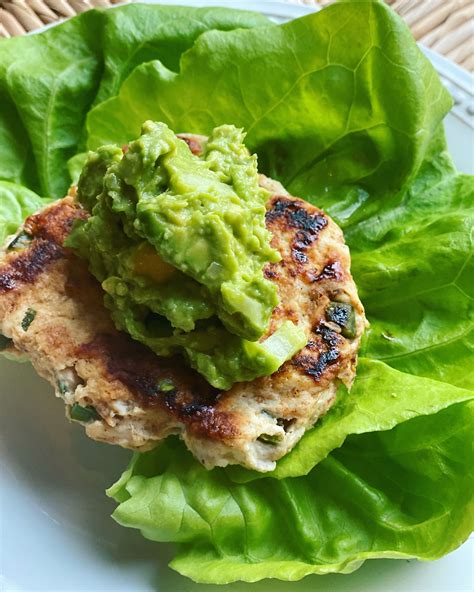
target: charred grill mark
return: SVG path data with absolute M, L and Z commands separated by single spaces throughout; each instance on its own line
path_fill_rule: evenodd
M 193 154 L 198 156 L 202 154 L 203 150 L 201 145 L 199 141 L 197 139 L 178 134 L 177 133 L 177 137 L 186 142 L 186 143 L 190 149 Z
M 58 245 L 62 245 L 64 241 L 71 231 L 74 222 L 78 219 L 85 219 L 89 216 L 87 212 L 61 199 L 57 204 L 43 210 L 38 213 L 27 218 L 25 225 L 25 230 L 31 235 L 36 238 L 44 239 L 55 243 Z
M 127 387 L 143 408 L 160 408 L 189 426 L 193 432 L 216 439 L 230 438 L 236 435 L 237 431 L 230 415 L 215 409 L 220 393 L 208 384 L 203 378 L 192 370 L 187 368 L 180 358 L 160 358 L 145 346 L 133 340 L 124 333 L 98 335 L 91 343 L 80 346 L 77 353 L 79 358 L 99 357 L 103 360 L 109 375 Z M 164 390 L 159 386 L 164 383 L 173 386 Z
M 286 209 L 293 204 L 293 201 L 287 198 L 279 196 L 275 196 L 270 203 L 270 207 L 266 213 L 266 222 L 271 223 L 285 215 Z
M 0 269 L 0 293 L 5 293 L 19 288 L 23 285 L 33 283 L 49 264 L 63 256 L 63 248 L 56 243 L 40 239 L 34 241 L 30 248 L 22 252 L 8 264 Z
M 305 203 L 300 200 L 296 200 L 280 197 L 275 197 L 272 202 L 270 208 L 266 214 L 266 222 L 270 225 L 279 219 L 283 219 L 285 224 L 291 228 L 297 229 L 291 245 L 292 258 L 298 263 L 303 264 L 307 263 L 308 259 L 306 252 L 309 248 L 318 238 L 321 231 L 327 226 L 328 222 L 327 218 L 319 211 L 311 211 Z
M 306 348 L 310 353 L 297 355 L 291 363 L 296 367 L 302 369 L 304 373 L 312 378 L 316 381 L 320 381 L 323 375 L 328 368 L 338 362 L 340 355 L 339 346 L 342 338 L 323 323 L 319 323 L 314 330 L 315 339 L 308 341 Z
M 303 247 L 302 248 L 301 243 L 297 243 L 297 244 L 296 248 L 295 245 L 292 250 L 292 258 L 299 263 L 305 264 L 306 263 L 308 259 L 306 254 L 304 251 L 308 247 Z
M 328 348 L 336 348 L 340 343 L 341 338 L 338 333 L 334 331 L 323 322 L 319 322 L 319 323 L 314 329 L 314 333 L 321 336 L 322 340 Z
M 291 199 L 284 197 L 276 197 L 272 200 L 272 204 L 266 215 L 266 220 L 271 223 L 279 218 L 284 217 L 288 225 L 293 228 L 312 234 L 318 234 L 327 224 L 327 218 L 318 210 L 312 213 L 306 208 L 311 207 L 301 200 L 295 199 Z
M 174 358 L 160 358 L 144 345 L 134 340 L 124 332 L 98 334 L 91 343 L 81 345 L 77 353 L 78 357 L 84 358 L 97 356 L 103 359 L 110 375 L 124 384 L 140 399 L 144 406 L 154 406 L 164 401 L 165 396 L 171 397 L 170 401 L 180 401 L 182 395 L 191 391 L 195 393 L 196 401 L 214 402 L 217 397 L 218 391 L 214 389 L 198 375 L 187 369 L 180 359 Z M 173 384 L 175 388 L 163 390 L 158 387 L 164 382 Z M 176 368 L 180 368 L 179 378 L 176 372 Z M 170 403 L 170 408 L 175 405 Z
M 314 270 L 307 273 L 307 279 L 311 282 L 320 282 L 325 280 L 329 280 L 340 281 L 343 279 L 343 272 L 342 267 L 339 261 L 332 261 L 324 266 L 324 267 L 320 273 Z
M 56 204 L 29 217 L 25 222 L 24 230 L 31 238 L 30 245 L 8 261 L 6 265 L 0 269 L 0 293 L 4 293 L 18 288 L 25 284 L 31 284 L 44 272 L 48 265 L 64 256 L 65 252 L 62 246 L 64 239 L 68 235 L 75 220 L 87 216 L 85 212 L 62 200 Z
M 321 353 L 317 359 L 311 356 L 303 355 L 298 356 L 294 361 L 295 366 L 303 369 L 304 373 L 317 381 L 319 381 L 326 369 L 337 361 L 339 357 L 339 353 L 337 349 L 332 349 Z
M 230 438 L 237 434 L 237 430 L 231 420 L 229 414 L 218 411 L 213 405 L 194 400 L 190 402 L 179 400 L 179 392 L 175 391 L 174 393 L 169 393 L 165 398 L 165 405 L 168 410 L 189 426 L 194 433 L 213 438 L 221 439 Z
M 316 214 L 311 218 L 314 223 L 309 230 L 301 230 L 297 232 L 292 245 L 292 255 L 295 260 L 301 263 L 306 263 L 308 259 L 306 252 L 312 243 L 316 241 L 321 230 L 327 225 L 327 221 L 325 217 Z
M 264 270 L 264 276 L 268 279 L 274 279 L 278 278 L 278 274 L 272 267 L 274 266 L 272 265 L 269 267 L 265 267 Z

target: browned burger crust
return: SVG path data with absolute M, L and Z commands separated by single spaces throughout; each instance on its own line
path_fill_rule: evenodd
M 350 257 L 340 229 L 324 212 L 302 200 L 289 196 L 280 184 L 261 176 L 261 184 L 272 193 L 267 206 L 266 224 L 273 235 L 272 244 L 282 255 L 281 262 L 265 266 L 264 274 L 279 287 L 280 305 L 275 309 L 267 335 L 271 334 L 283 319 L 290 319 L 305 330 L 308 338 L 306 347 L 271 376 L 236 384 L 227 392 L 217 391 L 179 357 L 161 358 L 127 335 L 116 330 L 104 305 L 102 288 L 88 271 L 85 262 L 75 257 L 63 244 L 75 220 L 87 216 L 70 195 L 27 219 L 23 227 L 30 239 L 24 248 L 5 249 L 0 255 L 0 333 L 11 339 L 16 352 L 27 354 L 38 373 L 53 383 L 57 395 L 65 399 L 68 416 L 73 404 L 93 407 L 99 416 L 83 424 L 91 438 L 139 450 L 150 449 L 169 434 L 179 434 L 196 457 L 208 467 L 238 463 L 262 471 L 272 470 L 277 459 L 287 453 L 333 402 L 340 382 L 350 386 L 353 381 L 360 338 L 366 322 L 350 271 Z M 351 304 L 356 313 L 356 329 L 354 338 L 343 337 L 339 326 L 327 320 L 326 309 L 333 300 Z M 195 153 L 204 140 L 197 136 L 186 136 Z

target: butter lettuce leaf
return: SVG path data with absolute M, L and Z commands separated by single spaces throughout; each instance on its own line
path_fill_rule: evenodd
M 358 241 L 352 239 L 352 269 L 371 324 L 363 350 L 364 355 L 385 361 L 395 368 L 414 374 L 428 377 L 470 389 L 474 388 L 473 352 L 474 348 L 474 239 L 472 231 L 474 227 L 474 183 L 472 178 L 464 174 L 448 178 L 426 191 L 417 199 L 409 195 L 409 204 L 404 203 L 390 211 L 363 222 L 367 234 L 383 225 L 387 218 L 400 215 L 404 220 L 403 225 L 388 230 L 388 234 L 367 249 L 357 251 Z
M 434 414 L 445 408 L 457 403 L 474 399 L 474 394 L 472 390 L 460 388 L 437 381 L 398 371 L 382 362 L 367 358 L 360 358 L 358 363 L 357 378 L 350 392 L 343 389 L 338 393 L 337 403 L 302 439 L 291 452 L 280 460 L 271 476 L 278 479 L 301 476 L 307 473 L 333 450 L 339 448 L 350 435 L 389 430 L 400 424 L 413 418 Z M 235 466 L 227 469 L 229 475 L 234 481 L 243 482 L 262 477 L 261 473 L 251 471 Z
M 92 10 L 40 34 L 0 41 L 0 179 L 23 184 L 34 191 L 57 198 L 64 196 L 70 183 L 66 162 L 84 147 L 84 122 L 91 105 L 115 94 L 123 78 L 138 64 L 145 60 L 160 59 L 170 67 L 175 67 L 181 53 L 188 48 L 201 33 L 212 28 L 225 30 L 258 26 L 269 23 L 265 17 L 251 12 L 222 9 L 207 9 L 166 6 L 127 6 L 107 11 Z
M 365 356 L 383 360 L 400 370 L 472 389 L 474 385 L 474 369 L 472 365 L 472 353 L 474 346 L 474 269 L 472 228 L 474 224 L 474 180 L 472 176 L 457 173 L 447 151 L 443 128 L 439 127 L 431 139 L 425 158 L 415 178 L 399 191 L 380 201 L 374 213 L 367 213 L 367 192 L 357 187 L 337 197 L 321 196 L 324 207 L 344 230 L 345 237 L 351 249 L 352 271 L 371 323 L 362 352 Z
M 0 75 L 0 180 L 5 180 L 14 183 L 23 185 L 33 190 L 39 190 L 38 173 L 34 161 L 32 150 L 26 131 L 20 119 L 16 107 L 3 86 L 5 80 L 3 71 Z M 5 54 L 0 51 L 0 68 L 2 58 Z
M 6 99 L 0 102 L 0 179 L 22 183 L 41 194 L 60 198 L 66 193 L 68 186 L 66 161 L 75 154 L 82 134 L 84 120 L 97 91 L 97 85 L 101 72 L 100 38 L 103 24 L 102 13 L 93 11 L 39 35 L 15 38 L 0 43 L 0 95 Z
M 20 185 L 8 182 L 0 181 L 0 247 L 4 242 L 6 237 L 14 233 L 22 223 L 26 217 L 39 210 L 47 204 L 48 200 L 42 198 L 33 192 Z
M 259 166 L 263 172 L 282 181 L 290 191 L 308 199 L 319 199 L 323 193 L 341 193 L 341 187 L 356 183 L 371 192 L 370 199 L 396 191 L 414 177 L 422 162 L 432 135 L 452 102 L 433 68 L 413 42 L 410 31 L 390 9 L 378 2 L 339 4 L 276 28 L 225 32 L 211 31 L 200 36 L 192 48 L 182 55 L 178 74 L 156 60 L 137 67 L 123 84 L 117 97 L 98 105 L 88 116 L 88 148 L 93 149 L 108 143 L 125 143 L 139 134 L 141 125 L 147 119 L 165 122 L 172 130 L 207 134 L 217 125 L 231 123 L 246 130 L 248 148 L 259 155 Z
M 113 516 L 122 525 L 140 528 L 144 536 L 154 541 L 173 541 L 179 544 L 177 554 L 171 565 L 174 569 L 198 582 L 227 583 L 239 580 L 252 582 L 267 577 L 294 581 L 309 574 L 350 573 L 368 558 L 405 558 L 434 559 L 454 549 L 469 535 L 473 524 L 472 488 L 473 484 L 472 454 L 466 444 L 473 419 L 474 406 L 472 402 L 460 402 L 427 416 L 416 417 L 398 425 L 391 430 L 350 436 L 342 448 L 335 450 L 306 476 L 280 480 L 269 477 L 241 485 L 230 480 L 225 470 L 206 471 L 176 440 L 168 441 L 152 452 L 137 455 L 120 482 L 108 492 L 120 502 Z
M 181 54 L 190 48 L 199 35 L 208 30 L 219 30 L 223 31 L 269 25 L 268 19 L 260 14 L 243 10 L 232 10 L 217 7 L 209 8 L 198 8 L 175 6 L 147 6 L 142 4 L 138 6 L 131 5 L 107 12 L 107 19 L 103 37 L 104 71 L 95 103 L 99 103 L 117 94 L 122 83 L 135 67 L 150 60 L 158 59 L 169 69 L 178 71 Z

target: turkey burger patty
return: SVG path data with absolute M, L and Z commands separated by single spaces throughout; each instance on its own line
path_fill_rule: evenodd
M 234 384 L 227 392 L 213 388 L 179 356 L 163 358 L 116 329 L 103 302 L 103 290 L 82 261 L 63 245 L 75 220 L 88 215 L 70 195 L 28 218 L 16 237 L 10 238 L 0 254 L 0 347 L 14 355 L 27 355 L 39 374 L 52 384 L 57 395 L 65 401 L 67 416 L 83 424 L 89 437 L 136 450 L 149 450 L 169 434 L 178 434 L 190 450 L 207 468 L 237 464 L 260 471 L 272 471 L 277 460 L 289 452 L 304 434 L 333 405 L 340 382 L 350 387 L 355 376 L 358 348 L 366 322 L 363 308 L 350 272 L 350 256 L 341 230 L 324 212 L 304 201 L 289 195 L 280 184 L 261 175 L 259 184 L 272 193 L 267 203 L 266 225 L 272 234 L 272 247 L 281 252 L 281 261 L 265 265 L 264 276 L 277 286 L 280 302 L 273 312 L 269 328 L 262 340 L 269 337 L 284 319 L 290 320 L 306 332 L 306 346 L 272 375 Z M 199 152 L 202 140 L 200 136 L 182 135 L 193 151 Z

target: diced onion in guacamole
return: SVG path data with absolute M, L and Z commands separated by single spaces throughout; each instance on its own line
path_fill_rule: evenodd
M 77 199 L 91 214 L 88 220 L 78 222 L 66 243 L 88 261 L 92 272 L 103 285 L 106 303 L 117 326 L 161 355 L 184 353 L 189 363 L 215 387 L 228 389 L 233 383 L 271 374 L 305 345 L 305 334 L 288 320 L 266 339 L 258 341 L 266 333 L 273 310 L 278 303 L 277 287 L 263 276 L 263 268 L 266 263 L 279 261 L 281 255 L 270 246 L 271 235 L 265 226 L 265 203 L 269 194 L 258 185 L 257 159 L 244 146 L 244 133 L 233 126 L 224 125 L 214 129 L 205 145 L 203 155 L 197 156 L 165 124 L 148 121 L 143 125 L 141 137 L 129 144 L 125 151 L 115 146 L 105 146 L 89 154 L 78 183 Z

